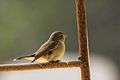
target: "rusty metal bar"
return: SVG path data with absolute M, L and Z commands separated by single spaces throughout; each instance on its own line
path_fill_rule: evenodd
M 88 60 L 89 56 L 89 51 L 88 42 L 88 38 L 86 24 L 85 8 L 84 4 L 84 0 L 75 0 L 76 8 L 76 14 L 77 22 L 78 36 L 79 51 L 79 52 L 81 56 L 79 59 L 83 62 L 83 64 L 81 68 L 81 79 L 84 80 L 90 80 L 90 75 L 89 62 L 89 58 Z
M 32 64 L 8 64 L 0 65 L 0 72 L 13 71 L 19 71 L 30 70 L 41 69 L 45 69 L 58 68 L 65 68 L 69 67 L 67 68 L 72 67 L 78 67 L 82 65 L 80 61 L 70 61 L 72 62 L 67 62 L 53 63 L 46 63 L 34 64 L 30 63 Z

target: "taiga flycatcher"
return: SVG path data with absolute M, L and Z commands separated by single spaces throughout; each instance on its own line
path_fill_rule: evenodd
M 33 63 L 34 61 L 42 63 L 43 62 L 56 62 L 60 61 L 63 57 L 65 52 L 65 34 L 63 32 L 59 31 L 56 31 L 52 33 L 47 41 L 34 53 L 33 54 L 24 56 L 14 59 L 14 61 L 22 59 L 25 59 L 32 60 Z

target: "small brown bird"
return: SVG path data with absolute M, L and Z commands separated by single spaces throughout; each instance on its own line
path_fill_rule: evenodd
M 14 61 L 22 59 L 32 60 L 33 63 L 35 61 L 40 63 L 45 62 L 58 62 L 63 58 L 65 51 L 65 34 L 63 32 L 59 31 L 56 31 L 52 33 L 47 41 L 34 53 L 30 55 L 24 56 L 14 59 Z

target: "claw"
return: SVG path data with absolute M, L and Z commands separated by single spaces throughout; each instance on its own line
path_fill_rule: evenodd
M 60 61 L 61 60 L 58 60 L 54 61 L 48 61 L 51 63 L 59 63 Z

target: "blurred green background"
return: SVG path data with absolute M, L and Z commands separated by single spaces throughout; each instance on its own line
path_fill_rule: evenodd
M 0 45 L 1 43 L 0 50 L 0 63 L 4 63 L 4 61 L 9 60 L 13 58 L 15 58 L 16 54 L 18 56 L 24 54 L 30 53 L 33 52 L 40 47 L 41 44 L 46 41 L 52 32 L 57 30 L 62 31 L 63 31 L 70 36 L 66 38 L 69 45 L 67 45 L 68 49 L 67 51 L 75 51 L 75 49 L 76 45 L 72 45 L 75 44 L 77 44 L 75 38 L 72 37 L 75 37 L 77 33 L 76 34 L 75 18 L 75 14 L 74 5 L 73 1 L 55 0 L 48 1 L 48 0 L 25 0 L 0 0 Z M 72 43 L 70 42 L 73 42 L 73 44 Z M 66 4 L 67 2 L 67 6 Z
M 69 52 L 77 52 L 77 35 L 76 30 L 77 32 L 75 14 L 75 9 L 74 0 L 0 0 L 0 62 L 1 64 L 7 62 L 5 61 L 10 61 L 14 58 L 21 55 L 31 53 L 37 50 L 42 43 L 46 40 L 51 33 L 52 32 L 58 30 L 63 31 L 68 35 L 66 43 L 67 47 L 66 51 Z M 120 14 L 119 5 L 120 1 L 118 0 L 87 0 L 86 2 L 87 24 L 89 31 L 90 51 L 91 56 L 96 55 L 101 55 L 112 60 L 115 65 L 116 66 L 119 73 L 120 73 L 119 69 L 120 65 L 120 36 L 119 38 L 120 30 Z

